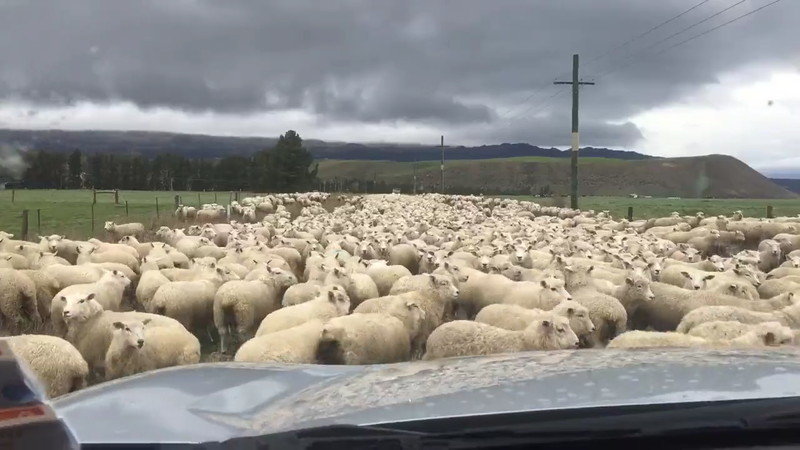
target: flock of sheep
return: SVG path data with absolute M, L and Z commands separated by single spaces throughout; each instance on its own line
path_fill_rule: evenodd
M 331 212 L 323 207 L 327 192 L 255 196 L 231 204 L 229 211 L 217 204 L 198 209 L 180 206 L 175 217 L 188 222 L 185 228 L 162 227 L 149 234 L 141 224 L 105 224 L 109 240 L 74 241 L 59 235 L 43 236 L 38 243 L 15 240 L 11 234 L 0 232 L 0 318 L 4 339 L 39 377 L 51 397 L 85 387 L 87 380 L 112 379 L 164 367 L 198 363 L 212 351 L 220 360 L 231 354 L 235 361 L 323 364 L 372 364 L 518 351 L 597 348 L 781 346 L 794 343 L 800 324 L 800 301 L 795 305 L 795 293 L 800 293 L 800 218 L 750 219 L 737 212 L 730 217 L 671 216 L 633 222 L 614 220 L 607 212 L 579 211 L 508 199 L 430 194 L 418 196 L 385 195 L 338 197 L 340 205 Z M 294 219 L 286 206 L 301 207 Z

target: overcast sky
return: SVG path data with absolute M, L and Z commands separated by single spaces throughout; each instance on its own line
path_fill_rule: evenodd
M 572 53 L 582 54 L 582 78 L 598 82 L 581 90 L 582 144 L 630 149 L 663 156 L 727 153 L 767 171 L 786 164 L 799 168 L 800 116 L 800 0 L 785 0 L 721 29 L 665 52 L 661 50 L 774 0 L 710 0 L 683 16 L 642 37 L 647 30 L 697 4 L 700 0 L 419 0 L 312 1 L 220 0 L 0 0 L 0 128 L 133 129 L 232 135 L 274 136 L 291 128 L 307 138 L 361 142 L 437 143 L 441 133 L 451 145 L 522 142 L 546 146 L 569 146 L 570 116 L 569 87 L 552 85 L 552 80 L 569 78 Z M 660 44 L 666 38 L 736 3 L 742 3 Z

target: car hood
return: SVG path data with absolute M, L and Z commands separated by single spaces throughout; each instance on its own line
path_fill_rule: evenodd
M 682 402 L 788 397 L 800 395 L 800 359 L 795 349 L 770 351 L 657 350 L 605 350 L 534 352 L 367 366 L 278 365 L 234 363 L 203 364 L 158 370 L 102 384 L 54 400 L 55 408 L 83 443 L 205 442 L 333 424 L 366 425 L 430 418 L 540 410 Z

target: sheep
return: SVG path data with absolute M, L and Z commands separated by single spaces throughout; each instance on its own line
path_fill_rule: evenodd
M 779 266 L 781 263 L 782 256 L 780 243 L 772 239 L 767 239 L 760 242 L 758 247 L 759 255 L 758 269 L 764 272 L 768 272 L 773 269 Z
M 41 325 L 42 321 L 39 311 L 37 300 L 37 288 L 35 284 L 28 276 L 21 272 L 13 269 L 0 269 L 0 323 L 4 330 L 12 334 L 20 334 L 24 331 L 33 329 Z
M 335 285 L 323 286 L 321 282 L 313 281 L 308 282 L 295 284 L 289 287 L 284 294 L 281 303 L 283 307 L 297 305 L 309 301 L 317 297 L 323 290 L 327 290 L 331 287 L 341 288 L 339 285 Z
M 790 329 L 777 322 L 762 322 L 755 324 L 744 324 L 737 321 L 713 321 L 703 323 L 691 329 L 688 334 L 692 336 L 699 337 L 711 342 L 720 341 L 732 341 L 745 335 L 752 332 L 758 335 L 763 333 L 766 345 L 786 344 L 794 339 Z M 772 332 L 772 338 L 768 335 Z
M 59 285 L 55 279 L 44 272 L 40 270 L 21 270 L 20 272 L 25 275 L 33 281 L 36 287 L 36 296 L 39 315 L 44 323 L 50 316 L 50 308 L 52 300 L 57 292 L 60 290 Z
M 214 275 L 207 278 L 189 281 L 170 282 L 159 287 L 151 300 L 148 312 L 159 314 L 176 319 L 189 330 L 198 333 L 206 332 L 213 322 L 213 309 L 215 295 L 219 287 L 226 281 L 233 279 L 225 274 L 221 268 L 217 268 Z
M 310 320 L 317 319 L 325 321 L 332 318 L 348 314 L 350 310 L 350 301 L 343 289 L 334 285 L 331 289 L 310 301 L 276 310 L 267 315 L 261 322 L 255 334 L 257 336 L 272 333 L 299 325 Z
M 146 327 L 152 319 L 133 320 L 117 321 L 112 324 L 114 328 L 110 344 L 105 355 L 105 379 L 110 380 L 150 370 L 173 366 L 193 364 L 200 362 L 200 344 L 197 338 L 186 330 L 175 327 Z
M 476 317 L 475 321 L 505 329 L 517 331 L 524 330 L 544 310 L 523 308 L 517 305 L 494 304 L 483 308 Z M 555 306 L 551 312 L 557 315 L 565 317 L 569 320 L 570 326 L 579 338 L 587 336 L 595 331 L 595 327 L 590 318 L 588 309 L 575 301 L 565 301 Z
M 498 353 L 519 352 L 529 350 L 552 350 L 577 348 L 579 342 L 578 338 L 570 327 L 567 319 L 551 313 L 538 315 L 523 331 L 512 331 L 477 322 L 458 320 L 444 324 L 436 329 L 429 337 L 426 346 L 425 360 L 456 356 L 486 355 Z
M 112 221 L 106 221 L 104 227 L 104 228 L 115 242 L 120 240 L 123 236 L 130 235 L 140 238 L 145 234 L 145 226 L 141 223 L 135 223 L 117 224 Z
M 89 366 L 90 371 L 100 374 L 104 373 L 105 357 L 112 338 L 113 323 L 118 321 L 150 319 L 149 327 L 172 327 L 186 330 L 179 322 L 174 319 L 160 315 L 137 312 L 122 312 L 104 311 L 102 307 L 94 298 L 94 294 L 90 294 L 86 297 L 78 296 L 69 297 L 63 311 L 63 316 L 67 324 L 67 330 L 66 339 L 75 346 L 84 358 Z
M 578 267 L 564 266 L 567 290 L 571 293 L 573 299 L 587 308 L 591 319 L 595 326 L 595 332 L 581 340 L 581 346 L 586 347 L 595 347 L 603 345 L 619 334 L 627 330 L 628 315 L 625 306 L 616 298 L 598 291 L 594 288 L 591 276 L 594 266 Z
M 800 281 L 795 280 L 787 277 L 781 278 L 774 278 L 766 280 L 757 288 L 761 298 L 770 298 L 778 295 L 784 292 L 793 291 L 800 291 Z
M 106 263 L 108 262 L 124 264 L 133 271 L 138 271 L 139 265 L 137 258 L 126 252 L 112 250 L 101 252 L 97 251 L 96 247 L 91 244 L 82 244 L 78 246 L 77 265 L 88 263 Z
M 795 305 L 791 305 L 779 310 L 768 312 L 753 311 L 745 308 L 733 306 L 706 306 L 700 307 L 691 311 L 684 316 L 676 328 L 676 332 L 687 333 L 696 327 L 703 323 L 715 321 L 736 321 L 746 324 L 751 324 L 775 321 L 793 328 L 800 328 L 800 306 Z M 794 294 L 790 292 L 786 294 L 792 298 Z
M 227 339 L 233 333 L 241 343 L 253 336 L 258 326 L 267 315 L 281 308 L 280 301 L 283 293 L 286 289 L 297 281 L 294 274 L 278 269 L 273 269 L 270 276 L 263 276 L 257 280 L 252 281 L 238 280 L 229 281 L 220 286 L 213 296 L 212 306 L 213 316 L 213 322 L 220 335 L 220 351 L 224 353 L 227 349 Z
M 703 347 L 708 345 L 708 342 L 702 338 L 681 333 L 673 332 L 662 332 L 633 330 L 621 334 L 610 341 L 607 348 L 611 349 L 622 348 L 632 349 L 639 348 L 678 347 Z
M 316 362 L 319 342 L 324 326 L 321 320 L 313 319 L 291 328 L 284 329 L 273 333 L 269 333 L 254 337 L 241 345 L 234 357 L 235 362 L 272 362 L 292 364 L 312 364 Z
M 160 287 L 171 282 L 171 280 L 165 276 L 158 270 L 146 270 L 142 275 L 136 287 L 135 293 L 135 297 L 139 305 L 146 311 L 150 310 L 150 304 L 155 294 Z
M 651 287 L 655 295 L 655 299 L 640 306 L 632 321 L 635 327 L 641 329 L 651 327 L 657 331 L 666 331 L 675 330 L 682 318 L 692 310 L 705 306 L 737 306 L 757 311 L 768 312 L 789 305 L 790 299 L 777 297 L 764 300 L 758 300 L 752 301 L 704 290 L 690 291 L 670 285 L 657 282 L 652 282 Z
M 411 344 L 411 335 L 415 332 L 406 327 L 401 320 L 391 315 L 382 313 L 354 313 L 328 320 L 323 326 L 316 355 L 317 362 L 323 364 L 344 364 L 349 365 L 390 363 L 410 360 Z
M 416 335 L 412 337 L 412 354 L 416 357 L 421 357 L 424 352 L 424 346 L 427 338 L 433 330 L 443 323 L 451 319 L 453 315 L 453 302 L 458 299 L 460 292 L 453 284 L 449 278 L 439 275 L 428 274 L 422 276 L 426 281 L 418 286 L 413 290 L 384 297 L 379 297 L 367 300 L 358 305 L 354 310 L 360 312 L 389 312 L 389 306 L 387 302 L 391 302 L 395 298 L 401 298 L 407 307 L 409 302 L 416 304 L 423 313 L 422 323 Z
M 684 288 L 685 289 L 696 290 L 703 289 L 707 286 L 707 282 L 715 278 L 716 274 L 692 268 L 688 266 L 675 264 L 669 266 L 663 270 L 660 279 L 661 282 Z
M 368 299 L 379 297 L 378 289 L 375 283 L 369 275 L 358 273 L 348 273 L 343 269 L 335 268 L 328 275 L 325 280 L 324 284 L 337 284 L 343 287 L 347 293 L 351 301 L 351 308 L 355 308 L 362 302 Z
M 54 297 L 55 301 L 51 302 L 49 313 L 53 330 L 58 336 L 64 336 L 66 332 L 66 324 L 62 315 L 63 309 L 67 302 L 69 297 L 84 297 L 93 292 L 94 298 L 105 310 L 116 311 L 121 311 L 123 295 L 125 289 L 130 283 L 130 279 L 122 273 L 115 270 L 105 272 L 103 276 L 96 282 L 92 283 L 72 285 L 65 288 L 56 293 Z
M 54 279 L 58 285 L 62 288 L 75 284 L 91 283 L 98 281 L 104 272 L 101 268 L 94 266 L 86 265 L 74 266 L 52 265 L 43 268 L 42 271 Z
M 14 354 L 20 359 L 26 362 L 43 386 L 48 397 L 53 398 L 81 389 L 86 385 L 86 378 L 89 372 L 88 364 L 74 346 L 64 339 L 54 336 L 29 334 L 0 338 L 0 339 L 8 344 Z
M 376 285 L 380 296 L 387 296 L 389 292 L 396 281 L 406 276 L 411 276 L 412 274 L 404 265 L 389 265 L 384 261 L 381 260 L 371 261 L 367 269 L 366 274 L 372 278 Z

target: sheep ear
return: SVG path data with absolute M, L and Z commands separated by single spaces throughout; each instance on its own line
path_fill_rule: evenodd
M 85 298 L 88 300 L 93 300 L 95 297 L 95 293 L 91 293 Z
M 118 272 L 115 268 L 112 272 L 113 275 L 118 275 Z
M 703 278 L 703 279 L 707 281 L 708 280 L 714 279 L 715 277 L 715 275 L 707 275 L 707 276 Z
M 593 265 L 589 267 L 587 271 L 587 273 L 591 273 L 594 269 L 594 266 Z
M 328 296 L 329 301 L 333 302 L 334 300 L 335 302 L 335 295 L 333 291 L 331 290 L 329 290 L 328 293 L 327 298 Z
M 737 275 L 741 275 L 742 273 L 742 271 L 738 268 L 738 264 L 737 263 L 737 268 L 733 269 L 733 272 Z
M 431 284 L 436 284 L 436 279 L 434 275 L 433 274 L 429 274 L 429 278 L 431 282 Z
M 547 288 L 548 287 L 546 281 L 541 279 L 540 284 L 543 288 Z
M 126 326 L 121 322 L 114 322 L 113 324 L 114 328 L 118 329 L 122 329 Z
M 776 340 L 775 334 L 772 332 L 767 332 L 764 336 L 764 343 L 769 346 L 774 345 Z
M 730 284 L 728 287 L 729 290 L 734 291 L 736 290 L 737 286 L 734 284 Z
M 627 285 L 632 285 L 634 284 L 634 280 L 630 277 L 626 277 L 625 281 Z
M 143 320 L 142 323 L 144 325 L 146 325 L 150 323 L 151 321 L 152 320 L 148 318 L 148 319 Z
M 687 278 L 691 278 L 691 276 L 687 271 L 683 271 L 682 270 L 681 275 Z
M 546 327 L 550 327 L 551 326 L 551 322 L 548 320 L 543 320 L 542 322 L 542 326 Z
M 574 312 L 574 308 L 570 307 L 567 310 L 567 314 L 571 316 L 572 315 L 574 315 L 575 311 Z

